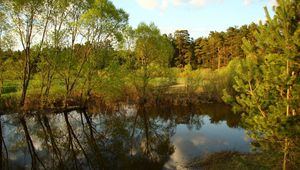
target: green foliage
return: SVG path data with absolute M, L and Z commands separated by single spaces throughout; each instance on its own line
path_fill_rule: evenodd
M 127 24 L 128 18 L 128 14 L 122 9 L 117 9 L 113 4 L 113 3 L 108 0 L 93 0 L 88 9 L 81 15 L 79 23 L 80 23 L 83 28 L 83 30 L 87 30 L 84 34 L 89 42 L 93 43 L 97 43 L 101 42 L 106 41 L 108 37 L 112 40 L 114 38 L 119 41 L 122 39 L 122 34 L 121 36 L 122 31 Z
M 184 78 L 185 82 L 186 93 L 190 96 L 196 92 L 196 91 L 199 87 L 203 80 L 203 78 L 200 70 L 192 70 L 192 66 L 189 64 L 187 64 L 184 68 L 183 72 L 182 72 L 180 77 Z
M 173 50 L 171 45 L 167 37 L 160 35 L 160 31 L 154 24 L 146 25 L 145 23 L 141 23 L 136 30 L 136 35 L 137 37 L 135 49 L 136 63 L 136 70 L 133 72 L 132 77 L 133 84 L 136 88 L 137 92 L 140 97 L 145 97 L 148 92 L 149 81 L 158 77 L 165 77 L 166 73 L 164 68 L 168 66 L 169 60 L 173 54 Z
M 218 70 L 204 69 L 201 71 L 202 81 L 203 79 L 202 89 L 203 93 L 207 95 L 209 99 L 213 100 L 214 101 L 222 102 L 223 93 L 223 89 L 230 87 L 231 76 L 229 67 L 225 67 Z
M 13 82 L 6 82 L 4 86 L 2 88 L 2 94 L 14 93 L 17 92 L 18 88 L 18 84 L 17 84 Z
M 191 65 L 193 61 L 193 54 L 192 45 L 192 41 L 189 34 L 187 30 L 176 30 L 174 34 L 175 55 L 175 56 L 173 60 L 175 61 L 173 61 L 176 67 L 183 67 L 188 64 L 190 64 Z
M 287 0 L 278 0 L 278 6 L 275 7 L 275 14 L 272 19 L 266 9 L 267 22 L 260 25 L 254 35 L 257 42 L 254 44 L 244 38 L 244 43 L 243 48 L 247 57 L 237 64 L 235 71 L 235 79 L 234 88 L 237 93 L 235 100 L 227 95 L 223 97 L 233 104 L 235 110 L 243 112 L 243 124 L 249 131 L 250 137 L 257 142 L 260 150 L 264 150 L 271 153 L 275 150 L 281 150 L 278 156 L 283 157 L 282 165 L 282 169 L 286 169 L 298 165 L 293 165 L 294 161 L 287 161 L 293 159 L 299 159 L 299 152 L 294 149 L 300 146 L 294 146 L 293 141 L 298 141 L 299 131 L 298 127 L 300 102 L 299 93 L 299 71 L 299 34 L 300 29 L 299 22 L 299 16 L 300 5 L 299 1 Z M 277 160 L 281 158 L 275 157 Z
M 200 66 L 204 66 L 209 62 L 207 61 L 209 57 L 207 55 L 207 47 L 208 49 L 207 43 L 207 39 L 205 38 L 199 38 L 195 40 L 194 45 L 195 64 L 199 67 Z
M 285 115 L 290 115 L 299 108 L 299 101 L 298 94 L 294 93 L 291 96 L 290 91 L 299 91 L 292 86 L 298 86 L 299 81 L 295 73 L 300 71 L 295 65 L 295 57 L 299 52 L 297 46 L 292 40 L 299 36 L 296 33 L 299 28 L 295 25 L 299 23 L 293 20 L 296 14 L 292 11 L 288 12 L 283 9 L 297 7 L 295 3 L 291 1 L 287 2 L 283 1 L 279 1 L 279 5 L 276 9 L 274 19 L 271 19 L 267 13 L 268 20 L 266 24 L 261 26 L 256 34 L 257 44 L 253 45 L 245 40 L 243 48 L 248 56 L 236 68 L 235 89 L 240 95 L 236 97 L 238 105 L 235 106 L 241 108 L 237 110 L 245 109 L 247 113 L 254 114 L 259 114 L 264 117 L 271 117 L 274 115 L 281 117 Z M 287 107 L 291 108 L 287 113 Z
M 99 93 L 103 96 L 104 100 L 109 102 L 116 101 L 123 97 L 125 88 L 126 88 L 126 77 L 128 73 L 125 68 L 115 61 L 112 61 L 109 66 L 102 70 L 98 71 L 97 76 L 94 81 L 95 85 L 93 86 L 93 90 L 96 94 Z

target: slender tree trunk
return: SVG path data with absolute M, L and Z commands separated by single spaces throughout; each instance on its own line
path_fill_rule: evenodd
M 3 89 L 3 80 L 0 76 L 0 97 L 1 97 Z
M 218 54 L 218 71 L 220 69 L 221 65 L 221 58 Z
M 218 67 L 217 65 L 218 69 L 219 70 L 221 66 L 221 58 L 220 49 L 218 47 Z
M 30 69 L 31 71 L 30 64 L 30 47 L 27 47 L 26 50 L 25 59 L 25 63 L 23 71 L 23 76 L 22 89 L 22 93 L 20 103 L 20 107 L 23 107 L 25 103 L 26 96 L 29 83 L 30 77 Z
M 25 61 L 23 72 L 22 93 L 20 101 L 20 107 L 23 107 L 25 103 L 26 96 L 30 78 L 31 66 L 31 55 L 30 51 L 31 45 L 32 35 L 33 29 L 33 25 L 35 13 L 35 9 L 31 9 L 30 16 L 30 18 L 28 18 L 28 24 L 26 28 L 26 35 L 25 40 L 25 44 L 24 46 L 23 40 L 22 31 L 18 34 L 20 34 L 21 38 L 25 53 Z M 19 29 L 20 31 L 22 29 L 20 27 Z
M 282 168 L 283 170 L 287 170 L 288 168 L 288 161 L 287 163 L 288 159 L 288 145 L 289 145 L 287 137 L 286 137 L 284 141 L 284 154 Z
M 49 101 L 48 100 L 49 95 L 51 86 L 52 84 L 52 78 L 53 80 L 54 73 L 51 73 L 51 72 L 50 68 L 47 74 L 47 79 L 46 88 L 43 94 L 44 98 L 44 106 L 45 104 L 47 105 Z
M 286 112 L 286 116 L 290 116 L 290 108 L 289 104 L 290 98 L 290 86 L 287 86 L 286 100 L 287 100 Z M 289 76 L 289 60 L 287 60 L 286 70 L 287 72 L 287 76 Z

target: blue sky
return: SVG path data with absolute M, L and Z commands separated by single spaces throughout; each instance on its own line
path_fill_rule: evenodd
M 129 15 L 129 23 L 135 28 L 140 22 L 144 22 L 148 23 L 153 22 L 159 27 L 162 33 L 173 33 L 179 29 L 184 29 L 188 30 L 191 36 L 196 39 L 201 36 L 207 36 L 210 31 L 224 31 L 231 26 L 239 26 L 253 22 L 258 23 L 259 20 L 265 20 L 265 14 L 263 8 L 266 5 L 271 13 L 272 9 L 272 6 L 275 5 L 275 0 L 111 0 L 117 8 L 123 8 Z

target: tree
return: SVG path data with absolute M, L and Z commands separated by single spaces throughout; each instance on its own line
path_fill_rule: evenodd
M 27 92 L 34 64 L 39 57 L 44 44 L 45 37 L 48 29 L 49 17 L 51 13 L 50 8 L 48 8 L 50 1 L 44 0 L 34 0 L 22 1 L 16 0 L 8 1 L 4 1 L 6 6 L 8 14 L 12 22 L 12 27 L 17 34 L 19 41 L 23 48 L 24 54 L 23 74 L 22 87 L 22 93 L 20 101 L 20 106 L 23 107 L 25 102 Z M 38 47 L 37 53 L 34 57 L 31 50 L 32 45 L 34 44 L 33 37 L 37 35 L 40 34 L 39 39 L 34 39 L 37 41 Z
M 137 37 L 135 49 L 136 63 L 136 67 L 137 69 L 134 74 L 133 77 L 134 84 L 138 92 L 140 98 L 144 99 L 147 93 L 149 85 L 150 80 L 159 77 L 164 77 L 166 73 L 165 68 L 167 68 L 169 64 L 169 61 L 173 53 L 173 49 L 170 42 L 166 36 L 162 36 L 158 28 L 153 24 L 148 25 L 144 23 L 140 23 L 136 30 L 136 37 Z
M 9 27 L 9 25 L 7 22 L 7 18 L 3 12 L 5 7 L 1 5 L 0 6 L 0 41 L 0 57 L 1 55 L 0 62 L 0 98 L 3 90 L 4 77 L 3 75 L 5 71 L 5 65 L 4 63 L 5 59 L 1 56 L 3 56 L 4 50 L 9 49 L 10 44 L 9 41 L 11 37 L 8 31 Z
M 129 69 L 134 69 L 136 60 L 135 61 L 134 51 L 136 38 L 135 37 L 135 31 L 131 26 L 127 25 L 123 32 L 123 39 L 121 43 L 120 44 L 118 52 L 119 63 L 126 66 Z
M 113 58 L 113 50 L 112 46 L 118 44 L 122 39 L 122 32 L 126 27 L 128 19 L 128 14 L 122 9 L 117 9 L 110 1 L 106 0 L 98 1 L 100 0 L 95 0 L 90 4 L 90 8 L 82 15 L 79 22 L 82 26 L 83 34 L 82 34 L 87 43 L 84 45 L 88 48 L 87 57 L 87 61 L 86 66 L 83 73 L 85 78 L 84 80 L 85 84 L 85 90 L 84 95 L 87 101 L 90 96 L 92 90 L 98 83 L 97 78 L 102 75 L 97 74 L 97 72 L 109 66 Z
M 299 36 L 298 19 L 299 15 L 296 11 L 298 10 L 299 6 L 296 1 L 278 1 L 279 5 L 276 9 L 274 18 L 270 17 L 266 10 L 268 21 L 263 25 L 261 24 L 257 33 L 256 34 L 257 43 L 254 45 L 245 39 L 243 47 L 248 59 L 242 61 L 237 71 L 240 75 L 236 80 L 236 90 L 242 94 L 238 97 L 239 101 L 254 110 L 258 111 L 264 118 L 269 116 L 266 114 L 280 113 L 281 115 L 284 109 L 286 116 L 295 115 L 299 107 L 298 102 L 299 99 L 298 94 L 299 76 L 298 77 L 299 69 L 298 65 L 299 63 L 299 44 L 298 40 Z M 245 101 L 251 98 L 256 98 L 256 100 Z M 289 8 L 294 10 L 286 10 Z M 246 72 L 248 76 L 244 76 Z
M 183 67 L 188 64 L 192 64 L 193 58 L 192 44 L 192 40 L 187 30 L 176 30 L 174 34 L 174 43 L 176 48 L 175 49 L 175 56 L 174 61 L 175 59 L 175 65 L 178 67 Z
M 207 65 L 208 61 L 207 56 L 208 58 L 207 53 L 207 39 L 205 38 L 198 38 L 197 40 L 196 38 L 194 45 L 195 43 L 194 47 L 195 63 L 197 67 L 198 65 L 198 67 Z
M 244 54 L 242 49 L 241 46 L 243 38 L 243 36 L 241 32 L 242 28 L 245 32 L 245 27 L 242 26 L 239 30 L 237 27 L 230 27 L 227 29 L 226 36 L 226 43 L 227 51 L 228 56 L 227 57 L 229 60 L 235 58 L 243 58 Z
M 207 44 L 208 42 L 207 52 L 210 57 L 209 61 L 210 63 L 210 67 L 214 69 L 214 68 L 218 68 L 218 70 L 221 66 L 222 58 L 224 55 L 223 53 L 224 49 L 224 32 L 210 32 L 210 34 L 208 40 Z
M 287 169 L 288 165 L 289 147 L 289 142 L 299 134 L 297 115 L 299 114 L 300 102 L 299 93 L 300 81 L 299 74 L 300 70 L 299 63 L 300 28 L 299 24 L 300 18 L 300 2 L 292 0 L 278 0 L 278 5 L 275 9 L 275 14 L 272 19 L 266 9 L 267 20 L 265 24 L 261 23 L 255 35 L 257 43 L 252 45 L 250 41 L 244 40 L 243 49 L 247 55 L 246 59 L 241 61 L 240 65 L 236 69 L 237 75 L 234 88 L 240 94 L 236 96 L 235 109 L 245 112 L 244 117 L 245 125 L 251 130 L 252 138 L 258 141 L 274 141 L 281 144 L 283 149 L 282 153 L 283 157 L 282 165 L 283 169 Z
M 72 3 L 65 0 L 55 0 L 53 1 L 49 1 L 48 6 L 48 10 L 51 11 L 51 15 L 48 16 L 48 25 L 47 36 L 45 40 L 44 47 L 41 52 L 40 56 L 37 59 L 36 67 L 36 71 L 34 77 L 38 80 L 40 88 L 39 96 L 40 98 L 40 104 L 42 108 L 46 105 L 50 103 L 49 98 L 49 94 L 51 90 L 54 78 L 57 74 L 59 62 L 55 62 L 64 57 L 61 54 L 63 48 L 66 47 L 67 39 L 66 41 L 67 24 L 66 26 L 67 21 L 67 17 L 68 11 Z

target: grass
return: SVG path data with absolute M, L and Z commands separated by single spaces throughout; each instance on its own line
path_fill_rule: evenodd
M 232 65 L 215 70 L 201 68 L 193 71 L 190 66 L 183 69 L 177 68 L 168 68 L 166 72 L 168 74 L 159 74 L 149 82 L 149 87 L 150 96 L 155 97 L 159 96 L 160 100 L 164 98 L 163 94 L 185 96 L 195 98 L 197 102 L 205 101 L 212 102 L 222 102 L 223 89 L 227 88 L 231 88 L 232 77 Z M 131 81 L 129 73 L 125 75 L 119 75 L 104 77 L 98 77 L 99 82 L 94 82 L 96 86 L 93 90 L 93 94 L 100 97 L 102 96 L 104 100 L 117 101 L 121 100 L 129 96 L 135 99 L 137 95 L 134 85 Z M 10 98 L 19 99 L 21 95 L 21 80 L 15 80 L 9 81 L 5 80 L 2 95 L 2 99 Z M 56 77 L 53 80 L 49 95 L 49 101 L 54 102 L 64 97 L 65 91 L 64 82 Z M 39 76 L 33 76 L 33 79 L 30 81 L 27 96 L 31 100 L 32 98 L 37 101 L 40 99 L 36 98 L 40 95 L 40 89 L 41 83 Z M 73 94 L 78 97 L 81 93 L 85 86 L 84 82 L 78 78 L 78 82 L 73 91 Z
M 256 153 L 244 153 L 228 151 L 223 151 L 225 152 L 219 152 L 211 154 L 205 157 L 197 158 L 196 158 L 186 165 L 187 170 L 188 169 L 194 169 L 215 170 L 265 170 L 274 169 L 272 170 L 280 169 L 282 168 L 280 164 L 276 164 L 281 161 L 275 160 L 273 155 L 269 155 Z

